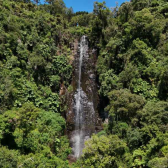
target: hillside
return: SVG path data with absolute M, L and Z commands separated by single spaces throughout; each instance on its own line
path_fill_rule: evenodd
M 167 168 L 168 162 L 168 4 L 167 0 L 133 0 L 111 9 L 107 7 L 105 2 L 101 3 L 97 2 L 94 3 L 94 9 L 92 13 L 82 11 L 74 13 L 72 8 L 67 8 L 62 0 L 48 0 L 46 4 L 39 4 L 39 1 L 19 0 L 0 0 L 0 167 L 5 168 L 23 167 L 28 168 L 40 167 L 77 168 Z M 73 151 L 67 133 L 68 127 L 66 114 L 69 107 L 67 98 L 73 91 L 73 85 L 74 61 L 74 45 L 83 35 L 87 35 L 89 48 L 96 50 L 96 84 L 98 89 L 99 99 L 98 111 L 102 121 L 102 126 L 103 130 L 98 133 L 92 135 L 90 139 L 86 141 L 82 156 L 73 163 L 69 164 L 68 157 Z

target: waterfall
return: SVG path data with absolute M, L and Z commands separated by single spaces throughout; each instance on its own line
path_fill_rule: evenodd
M 78 67 L 76 67 L 76 73 L 75 77 L 77 81 L 77 85 L 76 91 L 74 95 L 74 100 L 73 109 L 75 116 L 74 122 L 75 128 L 75 130 L 74 130 L 71 138 L 72 144 L 73 153 L 75 158 L 79 158 L 81 156 L 84 145 L 85 140 L 87 140 L 91 135 L 91 134 L 95 132 L 95 121 L 96 119 L 94 105 L 94 88 L 93 90 L 94 85 L 89 77 L 89 73 L 92 71 L 88 68 L 89 62 L 88 45 L 88 41 L 86 36 L 82 36 L 81 41 L 80 39 L 79 56 L 77 62 Z M 89 86 L 89 81 L 92 86 Z

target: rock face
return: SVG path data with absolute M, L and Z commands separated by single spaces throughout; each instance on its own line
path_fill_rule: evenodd
M 70 95 L 69 100 L 69 108 L 66 115 L 68 127 L 68 132 L 71 144 L 73 151 L 72 155 L 76 158 L 80 157 L 82 153 L 82 149 L 84 148 L 84 143 L 92 134 L 97 132 L 97 128 L 100 128 L 101 123 L 98 123 L 99 119 L 98 118 L 97 105 L 98 107 L 98 96 L 96 80 L 95 66 L 96 54 L 89 50 L 88 40 L 86 36 L 83 36 L 80 41 L 80 43 L 78 46 L 77 52 L 75 56 L 75 59 L 73 63 L 74 69 L 73 82 L 72 80 L 73 89 L 73 93 Z

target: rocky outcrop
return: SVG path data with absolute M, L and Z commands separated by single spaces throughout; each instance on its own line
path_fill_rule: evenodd
M 83 131 L 81 136 L 83 137 L 84 141 L 90 137 L 93 133 L 96 133 L 102 129 L 101 125 L 101 121 L 99 118 L 97 107 L 98 107 L 99 100 L 97 88 L 96 77 L 96 71 L 95 67 L 96 63 L 96 50 L 88 49 L 84 54 L 81 67 L 79 67 L 80 53 L 81 55 L 80 45 L 76 40 L 74 44 L 74 49 L 73 54 L 74 52 L 73 67 L 74 69 L 72 83 L 73 89 L 72 93 L 68 94 L 68 109 L 66 113 L 67 127 L 67 133 L 71 141 L 72 148 L 74 144 L 72 137 L 76 135 L 75 129 L 77 129 L 76 126 L 76 104 L 78 100 L 77 96 L 78 96 L 77 92 L 81 89 L 80 95 L 80 99 L 81 107 L 79 114 L 82 119 L 80 119 L 80 124 L 79 129 Z M 80 89 L 78 85 L 79 83 L 79 68 L 81 68 Z

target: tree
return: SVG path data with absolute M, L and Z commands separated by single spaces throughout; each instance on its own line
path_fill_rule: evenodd
M 117 90 L 111 91 L 108 95 L 108 97 L 110 102 L 108 106 L 106 107 L 106 111 L 108 111 L 110 116 L 111 116 L 111 121 L 113 125 L 118 123 L 120 121 L 135 125 L 138 125 L 137 115 L 138 110 L 142 109 L 145 103 L 145 102 L 144 98 L 135 94 L 132 94 L 129 90 L 123 89 L 119 90 Z
M 66 13 L 69 23 L 74 15 L 74 12 L 72 7 L 68 8 L 67 7 Z
M 138 116 L 139 114 L 141 118 L 141 122 L 151 124 L 156 124 L 158 127 L 163 128 L 164 128 L 164 125 L 166 125 L 168 121 L 168 103 L 163 101 L 153 102 L 155 101 L 150 101 L 144 106 L 143 110 L 141 110 L 138 112 Z
M 106 4 L 104 0 L 103 3 L 95 2 L 94 5 L 93 13 L 101 20 L 103 28 L 105 28 L 107 25 L 107 19 L 110 12 L 110 11 L 106 6 Z
M 134 8 L 134 10 L 140 10 L 144 9 L 144 8 L 149 6 L 150 0 L 133 0 L 131 1 Z
M 19 154 L 19 152 L 14 150 L 9 150 L 8 148 L 4 147 L 0 147 L 0 167 L 3 168 L 9 168 L 11 167 L 16 168 L 17 166 Z
M 46 3 L 47 1 L 50 5 L 51 10 L 50 8 L 50 10 L 51 14 L 56 15 L 61 14 L 65 14 L 66 10 L 66 8 L 65 4 L 63 0 L 46 0 Z
M 118 13 L 118 17 L 122 24 L 124 24 L 125 22 L 129 22 L 128 21 L 132 16 L 133 18 L 133 11 L 132 4 L 130 2 L 126 2 L 122 4 L 119 9 Z
M 6 129 L 6 133 L 2 134 L 2 138 L 1 136 L 2 141 L 5 141 L 8 136 L 8 135 L 12 135 L 9 144 L 5 144 L 11 147 L 12 143 L 13 140 L 18 148 L 22 150 L 21 151 L 28 154 L 32 152 L 35 153 L 42 151 L 46 149 L 53 152 L 53 153 L 57 154 L 64 144 L 60 144 L 60 137 L 61 137 L 63 133 L 63 129 L 65 128 L 65 122 L 63 118 L 57 113 L 51 112 L 45 112 L 45 111 L 35 107 L 32 103 L 27 103 L 22 106 L 22 107 L 18 109 L 14 109 L 10 111 L 5 112 L 3 116 L 1 116 L 0 121 L 3 126 L 3 127 L 0 128 L 0 132 L 4 132 Z M 68 151 L 70 151 L 68 148 L 67 152 L 65 149 L 65 155 L 67 155 Z M 67 143 L 66 141 L 63 142 Z
M 83 167 L 93 167 L 108 168 L 112 167 L 116 168 L 121 166 L 122 167 L 127 167 L 127 165 L 123 163 L 124 159 L 124 155 L 127 149 L 126 143 L 125 143 L 121 140 L 115 135 L 105 136 L 103 135 L 99 137 L 95 135 L 93 135 L 91 139 L 85 142 L 85 149 L 83 150 L 82 163 Z
M 105 0 L 103 3 L 95 2 L 94 5 L 93 14 L 95 15 L 95 19 L 93 19 L 92 24 L 92 32 L 91 36 L 94 40 L 95 43 L 96 41 L 96 39 L 102 38 L 102 43 L 104 43 L 104 37 L 103 30 L 106 26 L 107 28 L 108 22 L 108 17 L 110 13 L 110 12 L 109 8 L 106 7 L 105 4 L 106 6 Z

